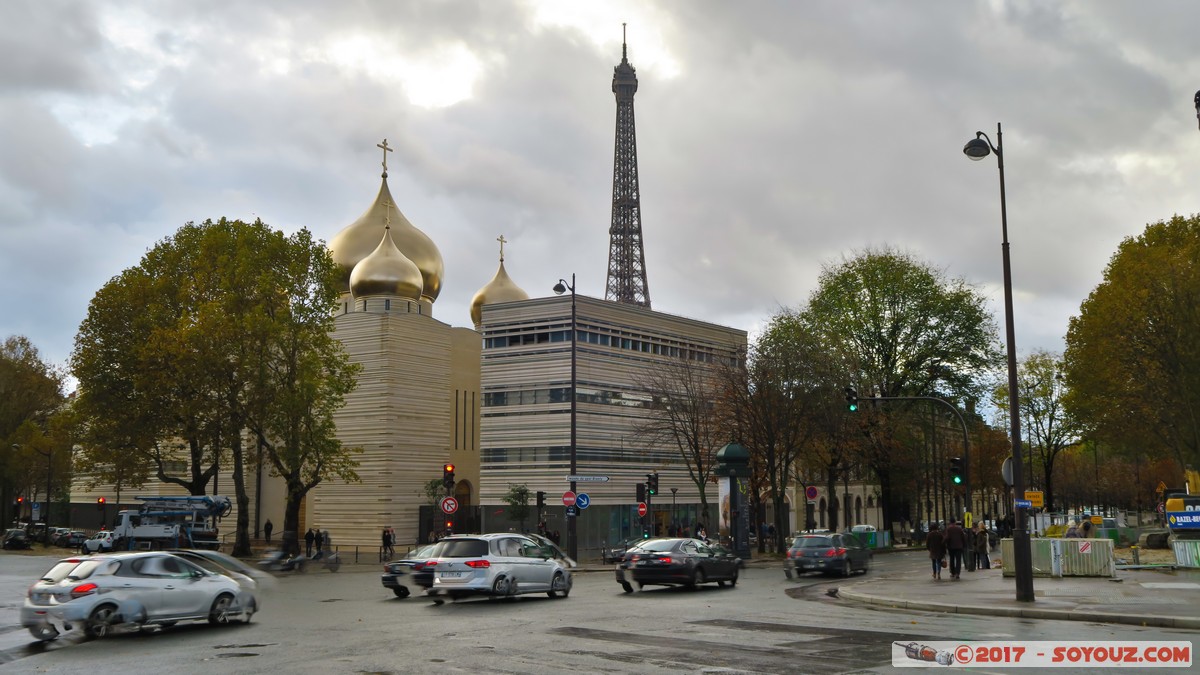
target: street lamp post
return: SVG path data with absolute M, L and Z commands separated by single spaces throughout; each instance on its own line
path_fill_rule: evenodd
M 562 278 L 552 289 L 559 296 L 569 290 L 571 294 L 571 325 L 570 410 L 570 473 L 572 477 L 570 484 L 570 491 L 577 495 L 577 484 L 574 478 L 577 474 L 577 450 L 576 446 L 577 438 L 577 327 L 575 275 L 573 272 L 570 285 Z M 577 517 L 567 516 L 568 552 L 572 559 L 578 560 L 577 523 Z
M 671 515 L 672 525 L 677 525 L 676 506 L 676 495 L 678 491 L 678 487 L 671 487 L 672 497 L 672 508 Z
M 1197 113 L 1198 123 L 1200 123 L 1200 91 L 1197 91 L 1195 95 L 1194 101 Z
M 1024 498 L 1024 478 L 1022 470 L 1020 419 L 1010 257 L 1007 227 L 1005 182 L 1002 143 L 1002 127 L 998 122 L 996 146 L 992 145 L 987 135 L 981 131 L 963 147 L 963 153 L 976 162 L 993 152 L 998 161 L 1002 223 L 1002 247 L 1007 357 L 1013 485 L 1016 497 Z M 1013 531 L 1014 561 L 1016 584 L 1016 601 L 1034 602 L 1032 571 L 1032 560 L 1026 510 L 1022 507 L 1016 507 L 1015 527 Z

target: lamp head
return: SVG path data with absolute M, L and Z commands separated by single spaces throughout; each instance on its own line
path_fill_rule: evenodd
M 566 292 L 567 288 L 565 284 L 561 281 L 555 285 L 552 290 L 557 295 L 561 295 Z
M 988 156 L 991 152 L 990 144 L 982 139 L 978 133 L 977 137 L 971 140 L 964 146 L 963 151 L 966 156 L 974 161 L 978 161 Z

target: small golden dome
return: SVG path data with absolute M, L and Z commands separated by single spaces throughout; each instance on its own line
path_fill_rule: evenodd
M 389 190 L 385 171 L 379 192 L 373 204 L 353 223 L 342 230 L 330 241 L 329 246 L 333 259 L 339 268 L 338 290 L 343 293 L 351 290 L 351 273 L 361 261 L 377 248 L 381 231 L 390 219 L 394 244 L 418 269 L 422 278 L 420 298 L 432 303 L 440 293 L 444 271 L 444 264 L 439 250 L 429 237 L 413 226 L 396 206 Z
M 413 300 L 419 300 L 422 293 L 422 279 L 421 272 L 413 262 L 403 254 L 393 241 L 390 228 L 385 227 L 383 238 L 375 249 L 355 266 L 350 275 L 350 290 L 355 298 L 377 295 L 392 295 Z
M 501 250 L 499 267 L 491 281 L 484 285 L 473 297 L 470 309 L 470 315 L 475 327 L 481 324 L 482 305 L 523 300 L 529 299 L 529 295 L 512 281 L 505 270 L 503 252 L 503 245 L 505 241 L 503 235 L 498 239 L 501 243 Z

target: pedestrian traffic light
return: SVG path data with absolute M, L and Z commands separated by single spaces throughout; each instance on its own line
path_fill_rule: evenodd
M 538 509 L 542 509 L 545 505 L 545 499 L 546 493 L 543 491 L 536 491 L 536 505 Z
M 643 483 L 638 483 L 636 487 L 636 500 L 639 504 L 646 501 L 646 485 Z
M 455 466 L 451 463 L 446 463 L 443 467 L 443 485 L 446 490 L 452 490 L 455 482 L 454 474 Z
M 848 410 L 851 412 L 857 411 L 859 406 L 857 390 L 851 387 L 845 387 L 845 399 L 847 403 Z
M 951 482 L 955 485 L 963 485 L 965 478 L 965 471 L 962 457 L 954 457 L 950 459 L 950 476 Z
M 657 472 L 652 474 L 647 474 L 647 479 L 646 483 L 648 495 L 653 496 L 658 494 L 658 476 Z
M 97 506 L 98 510 L 104 510 L 106 503 L 106 498 L 102 496 L 97 498 Z

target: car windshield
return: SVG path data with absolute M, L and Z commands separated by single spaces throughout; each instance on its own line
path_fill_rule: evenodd
M 207 551 L 204 553 L 196 554 L 200 557 L 213 561 L 226 568 L 252 577 L 253 570 L 236 558 L 217 551 Z
M 795 548 L 830 548 L 833 544 L 832 539 L 829 537 L 803 537 L 797 541 Z
M 215 574 L 222 575 L 228 575 L 230 571 L 213 561 L 200 556 L 184 556 L 187 560 L 195 565 Z
M 113 562 L 110 560 L 86 560 L 81 562 L 73 569 L 69 573 L 66 578 L 77 580 L 87 579 L 98 570 L 106 568 Z
M 677 540 L 648 540 L 640 543 L 631 548 L 632 551 L 661 552 L 671 551 L 676 548 Z
M 76 559 L 70 559 L 58 562 L 41 577 L 41 581 L 56 582 L 61 581 L 74 569 L 81 563 Z
M 439 542 L 440 549 L 437 553 L 437 557 L 455 558 L 476 557 L 483 557 L 489 553 L 488 541 L 479 539 L 448 539 Z

